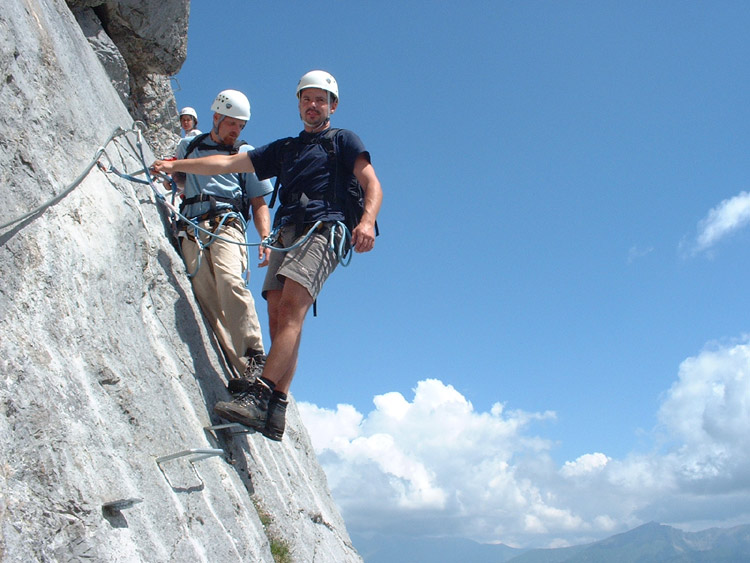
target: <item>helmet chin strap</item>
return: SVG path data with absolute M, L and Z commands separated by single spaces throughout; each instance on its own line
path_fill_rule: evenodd
M 217 123 L 213 126 L 212 130 L 212 134 L 213 134 L 220 144 L 227 145 L 225 141 L 219 134 L 219 128 L 221 124 L 226 117 L 227 116 L 221 115 Z M 244 125 L 243 128 L 244 130 Z
M 303 119 L 303 123 L 308 126 L 312 129 L 312 132 L 316 132 L 323 129 L 329 123 L 330 119 L 329 117 L 325 117 L 327 118 L 319 124 L 318 125 L 314 125 L 311 123 Z
M 222 115 L 217 122 L 213 125 L 212 132 L 213 136 L 218 140 L 220 144 L 225 144 L 222 138 L 220 137 L 219 132 L 219 127 L 222 122 L 225 118 L 226 117 Z

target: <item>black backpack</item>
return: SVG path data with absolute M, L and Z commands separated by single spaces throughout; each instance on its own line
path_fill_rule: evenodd
M 223 210 L 216 210 L 215 206 L 216 202 L 228 203 L 232 205 L 234 211 L 241 213 L 246 220 L 250 220 L 249 201 L 246 194 L 245 179 L 244 174 L 238 174 L 239 183 L 242 194 L 239 198 L 227 198 L 203 194 L 185 199 L 180 206 L 180 212 L 182 213 L 185 207 L 191 204 L 209 201 L 211 202 L 211 208 L 207 216 L 214 216 L 223 212 Z M 211 150 L 221 152 L 228 154 L 236 154 L 241 146 L 248 143 L 239 140 L 235 145 L 231 145 L 210 144 L 205 142 L 211 133 L 203 133 L 192 139 L 188 145 L 183 159 L 187 159 L 189 155 L 197 149 Z
M 310 142 L 322 144 L 328 156 L 328 165 L 330 173 L 330 180 L 326 193 L 325 200 L 332 203 L 338 201 L 339 193 L 345 194 L 345 200 L 341 206 L 344 212 L 345 218 L 344 222 L 350 232 L 358 225 L 364 211 L 364 190 L 354 174 L 344 171 L 336 154 L 336 144 L 335 139 L 340 130 L 336 128 L 329 128 L 321 135 L 315 138 Z M 279 170 L 289 154 L 296 158 L 303 143 L 298 136 L 284 139 L 280 153 Z M 273 194 L 268 207 L 273 209 L 280 187 L 280 178 L 276 177 Z M 291 201 L 307 201 L 306 196 L 302 192 L 289 195 Z M 379 235 L 379 229 L 376 221 L 375 228 L 376 235 Z M 345 189 L 338 190 L 337 186 L 341 186 Z

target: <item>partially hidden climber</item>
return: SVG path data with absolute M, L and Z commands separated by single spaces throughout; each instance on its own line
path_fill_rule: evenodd
M 325 281 L 338 264 L 336 254 L 330 250 L 329 236 L 343 236 L 335 225 L 345 221 L 352 176 L 361 185 L 362 197 L 358 219 L 352 223 L 350 244 L 357 253 L 373 250 L 376 233 L 376 219 L 382 203 L 382 189 L 363 143 L 352 130 L 330 130 L 330 117 L 338 107 L 339 97 L 338 85 L 334 77 L 325 71 L 316 70 L 306 73 L 299 81 L 296 90 L 299 114 L 305 127 L 298 137 L 281 139 L 246 153 L 212 156 L 196 159 L 154 162 L 154 170 L 167 173 L 178 171 L 193 174 L 255 173 L 261 180 L 277 176 L 280 182 L 279 196 L 280 206 L 275 216 L 275 225 L 279 227 L 277 244 L 289 251 L 272 253 L 263 288 L 263 296 L 267 301 L 271 341 L 271 347 L 261 376 L 248 380 L 233 401 L 216 403 L 214 411 L 225 419 L 254 428 L 273 440 L 281 440 L 285 426 L 285 414 L 289 389 L 295 372 L 303 323 L 309 309 L 316 299 Z M 326 147 L 333 136 L 333 155 Z
M 180 111 L 179 115 L 182 137 L 192 137 L 201 134 L 201 131 L 197 129 L 198 121 L 197 113 L 195 109 L 191 107 L 185 107 Z
M 249 275 L 244 218 L 249 226 L 251 218 L 261 240 L 268 236 L 271 228 L 269 210 L 265 197 L 273 189 L 269 180 L 259 181 L 254 173 L 224 172 L 211 175 L 173 173 L 174 182 L 184 187 L 184 199 L 180 207 L 180 213 L 204 230 L 200 231 L 183 221 L 179 224 L 178 237 L 182 254 L 197 299 L 214 332 L 227 359 L 233 368 L 235 379 L 247 378 L 253 380 L 260 375 L 266 359 L 261 330 L 253 297 L 243 278 L 243 271 Z M 177 148 L 177 158 L 191 160 L 210 155 L 246 154 L 253 147 L 237 139 L 250 117 L 250 102 L 244 94 L 235 90 L 224 90 L 218 94 L 212 105 L 213 123 L 210 133 L 182 139 Z M 259 267 L 267 266 L 270 251 L 258 245 Z M 230 391 L 237 382 L 230 380 Z

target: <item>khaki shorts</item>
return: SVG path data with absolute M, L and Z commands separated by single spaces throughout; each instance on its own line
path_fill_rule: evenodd
M 267 291 L 282 290 L 286 279 L 291 279 L 306 288 L 312 299 L 316 299 L 323 285 L 338 264 L 335 254 L 329 250 L 329 229 L 325 228 L 313 234 L 299 247 L 287 252 L 279 251 L 272 251 L 262 291 L 262 295 L 265 299 Z M 307 228 L 299 237 L 295 236 L 295 225 L 288 225 L 281 228 L 278 240 L 274 246 L 288 248 L 292 246 L 307 234 Z

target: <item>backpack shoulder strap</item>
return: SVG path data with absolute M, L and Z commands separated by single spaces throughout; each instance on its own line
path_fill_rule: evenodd
M 363 213 L 364 207 L 364 189 L 354 174 L 344 171 L 340 159 L 336 159 L 335 145 L 334 141 L 341 129 L 330 128 L 323 136 L 330 146 L 329 159 L 332 173 L 328 196 L 330 201 L 335 201 L 339 194 L 343 194 L 346 200 L 342 203 L 345 214 L 345 223 L 351 231 L 356 227 Z M 377 220 L 374 225 L 376 236 L 380 235 Z M 342 185 L 338 185 L 340 181 Z
M 204 142 L 210 135 L 210 133 L 203 133 L 203 134 L 196 136 L 187 146 L 185 154 L 183 158 L 187 158 L 191 153 L 197 149 L 204 149 L 202 148 L 233 154 L 237 153 L 240 146 L 247 144 L 245 141 L 239 141 L 232 146 L 219 144 L 208 144 Z
M 337 136 L 340 130 L 339 128 L 329 128 L 321 135 L 320 140 L 328 156 L 328 164 L 330 172 L 330 178 L 327 193 L 327 200 L 331 202 L 335 202 L 337 198 L 337 188 L 341 172 L 339 159 L 337 158 L 336 145 Z
M 204 133 L 197 136 L 191 140 L 186 149 L 185 155 L 183 157 L 185 160 L 211 133 Z
M 320 140 L 329 155 L 329 156 L 333 155 L 335 156 L 336 147 L 335 146 L 335 141 L 338 134 L 341 129 L 337 128 L 329 128 L 320 136 Z
M 280 172 L 282 168 L 285 156 L 288 154 L 291 146 L 296 143 L 298 137 L 288 137 L 283 139 L 279 152 L 279 159 L 278 164 L 279 174 L 276 178 L 271 198 L 269 204 L 269 208 L 273 208 L 275 204 L 280 186 Z
M 210 196 L 210 199 L 204 199 L 203 193 L 196 197 L 184 200 L 181 206 L 181 210 L 188 204 L 196 203 L 210 200 L 212 203 L 212 212 L 215 207 L 215 202 L 219 201 L 232 204 L 234 210 L 240 212 L 247 220 L 249 217 L 249 202 L 246 198 L 246 183 L 244 174 L 238 172 L 237 177 L 241 193 L 239 197 L 235 199 Z M 191 153 L 200 148 L 205 148 L 234 154 L 238 152 L 241 146 L 247 144 L 245 141 L 238 141 L 234 146 L 211 144 L 206 144 L 204 141 L 209 137 L 210 133 L 204 133 L 195 137 L 188 145 L 183 159 L 187 159 Z
M 237 173 L 238 181 L 244 197 L 246 193 L 246 173 Z M 230 154 L 238 154 L 239 150 L 243 145 L 249 144 L 241 139 L 240 141 L 236 142 Z

